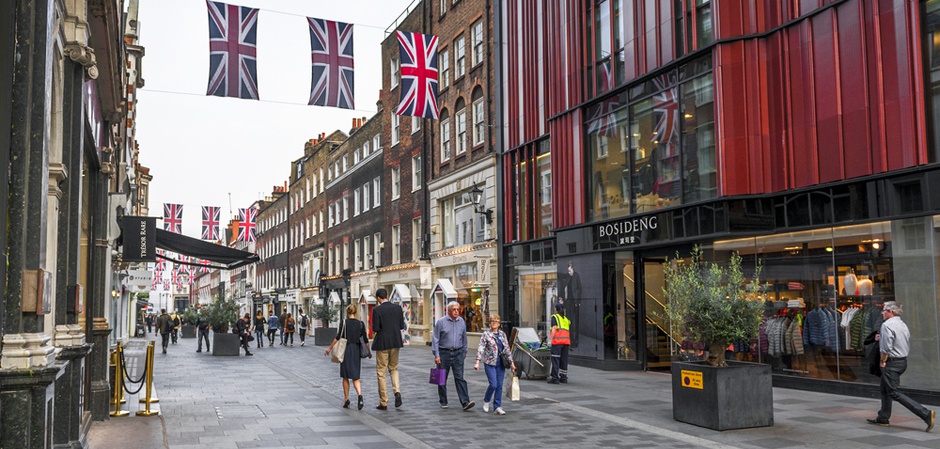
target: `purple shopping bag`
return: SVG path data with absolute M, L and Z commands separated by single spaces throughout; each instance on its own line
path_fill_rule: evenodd
M 442 368 L 433 367 L 430 371 L 430 376 L 429 383 L 440 386 L 446 386 L 446 370 Z

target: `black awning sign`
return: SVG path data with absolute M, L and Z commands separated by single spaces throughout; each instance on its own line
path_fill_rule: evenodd
M 125 216 L 123 219 L 123 260 L 130 262 L 156 262 L 156 217 Z

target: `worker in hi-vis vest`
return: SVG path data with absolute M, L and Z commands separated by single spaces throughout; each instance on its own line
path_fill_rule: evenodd
M 568 377 L 567 373 L 569 348 L 571 343 L 570 338 L 570 320 L 564 316 L 564 304 L 559 302 L 554 305 L 555 313 L 551 317 L 551 328 L 549 338 L 551 346 L 551 376 L 549 380 L 550 384 L 568 383 Z

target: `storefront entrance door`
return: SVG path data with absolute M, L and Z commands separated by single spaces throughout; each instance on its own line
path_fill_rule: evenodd
M 676 350 L 676 345 L 670 333 L 670 324 L 665 311 L 666 301 L 663 293 L 664 279 L 664 267 L 665 259 L 653 259 L 645 258 L 643 262 L 643 283 L 636 287 L 642 289 L 643 307 L 645 314 L 644 327 L 645 352 L 646 369 L 667 368 L 671 366 L 671 358 Z

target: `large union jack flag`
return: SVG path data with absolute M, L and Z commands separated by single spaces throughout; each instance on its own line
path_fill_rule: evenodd
M 438 37 L 428 35 L 398 31 L 397 35 L 400 49 L 400 71 L 401 75 L 400 100 L 396 113 L 397 115 L 414 116 L 435 119 L 439 119 L 438 96 Z
M 654 84 L 660 92 L 652 97 L 653 109 L 657 115 L 656 124 L 649 141 L 656 143 L 670 143 L 674 138 L 678 139 L 679 125 L 679 115 L 678 92 L 676 87 L 667 88 L 668 80 L 664 75 L 653 79 Z
M 238 6 L 207 0 L 209 23 L 210 61 L 209 79 L 207 95 L 259 100 L 257 80 L 257 26 L 259 9 Z
M 177 233 L 182 233 L 181 229 L 182 225 L 183 205 L 179 204 L 174 204 L 164 203 L 164 229 L 167 231 Z
M 354 92 L 353 25 L 351 24 L 308 17 L 311 45 L 312 78 L 310 99 L 308 105 L 329 106 L 348 109 L 354 109 Z
M 257 210 L 252 208 L 239 208 L 239 225 L 238 240 L 245 242 L 255 242 Z
M 220 209 L 219 207 L 209 206 L 202 206 L 202 234 L 201 239 L 204 240 L 214 241 L 219 239 Z

